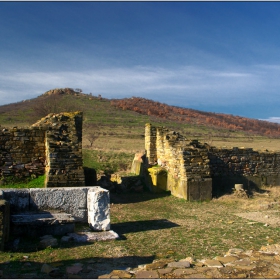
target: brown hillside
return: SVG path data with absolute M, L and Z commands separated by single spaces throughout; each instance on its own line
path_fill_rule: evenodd
M 163 119 L 181 122 L 185 122 L 193 124 L 204 125 L 219 128 L 244 131 L 254 134 L 275 137 L 280 137 L 280 124 L 237 116 L 225 114 L 205 112 L 196 110 L 172 106 L 166 104 L 143 98 L 135 97 L 131 97 L 133 98 L 117 99 L 111 101 L 111 105 L 124 110 L 131 110 L 146 115 L 159 117 Z

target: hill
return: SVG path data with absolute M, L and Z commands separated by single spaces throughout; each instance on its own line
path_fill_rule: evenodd
M 0 106 L 0 123 L 2 127 L 23 126 L 30 125 L 51 112 L 56 113 L 64 111 L 72 111 L 80 110 L 84 112 L 84 119 L 83 146 L 87 149 L 92 149 L 137 152 L 144 149 L 144 129 L 145 123 L 150 122 L 157 126 L 164 126 L 171 130 L 177 131 L 181 133 L 189 139 L 196 139 L 217 146 L 237 146 L 252 147 L 256 149 L 279 149 L 280 125 L 268 122 L 236 116 L 206 112 L 172 106 L 146 99 L 137 97 L 122 99 L 107 99 L 100 96 L 95 96 L 83 93 L 81 89 L 67 89 L 56 89 L 48 91 L 36 98 L 6 105 Z
M 173 106 L 143 98 L 135 97 L 117 100 L 112 100 L 111 104 L 116 107 L 126 110 L 131 110 L 146 115 L 159 117 L 165 120 L 170 120 L 183 123 L 187 123 L 199 125 L 204 125 L 215 128 L 222 128 L 232 130 L 245 131 L 252 134 L 260 135 L 264 135 L 276 137 L 280 137 L 280 125 L 278 124 L 264 121 L 226 114 L 206 112 Z

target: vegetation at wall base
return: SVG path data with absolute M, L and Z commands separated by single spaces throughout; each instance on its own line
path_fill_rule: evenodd
M 14 177 L 9 177 L 1 178 L 1 187 L 4 188 L 42 188 L 46 185 L 44 185 L 45 181 L 45 175 L 41 175 L 41 176 L 36 177 L 38 178 L 29 177 L 22 179 L 23 178 L 18 179 Z

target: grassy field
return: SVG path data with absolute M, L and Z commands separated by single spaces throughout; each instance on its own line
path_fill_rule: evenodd
M 0 269 L 7 275 L 18 277 L 36 270 L 39 277 L 46 278 L 45 274 L 39 273 L 44 262 L 56 267 L 65 272 L 67 266 L 80 262 L 86 265 L 90 262 L 93 267 L 104 264 L 112 270 L 121 267 L 135 267 L 140 264 L 149 263 L 156 259 L 164 259 L 168 258 L 177 260 L 187 257 L 198 259 L 222 255 L 231 248 L 241 248 L 245 250 L 253 249 L 257 250 L 263 245 L 279 242 L 279 227 L 269 226 L 265 227 L 264 223 L 251 221 L 237 216 L 237 214 L 253 211 L 259 211 L 260 215 L 273 215 L 268 210 L 269 206 L 274 205 L 273 210 L 279 218 L 279 204 L 275 205 L 275 201 L 279 201 L 280 195 L 278 188 L 270 188 L 267 193 L 257 194 L 252 198 L 248 199 L 226 196 L 207 202 L 190 202 L 171 196 L 166 193 L 162 194 L 142 193 L 111 194 L 111 221 L 112 229 L 119 234 L 120 240 L 84 244 L 70 243 L 66 245 L 61 244 L 56 248 L 47 248 L 43 250 L 38 249 L 39 239 L 20 239 L 17 249 L 9 248 L 9 250 L 0 254 Z

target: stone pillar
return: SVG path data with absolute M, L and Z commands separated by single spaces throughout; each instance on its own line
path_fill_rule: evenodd
M 156 128 L 151 125 L 152 124 L 147 123 L 145 126 L 145 144 L 146 156 L 149 164 L 150 163 L 155 163 L 157 159 L 156 140 Z
M 87 198 L 88 218 L 89 227 L 93 230 L 96 231 L 105 231 L 110 230 L 110 202 L 109 191 L 99 187 L 95 187 L 91 189 L 89 189 Z
M 66 113 L 50 114 L 32 126 L 45 128 L 46 132 L 45 145 L 46 143 L 46 179 L 45 186 L 50 187 L 84 186 L 85 182 L 83 166 L 82 149 L 82 130 L 83 112 L 64 112 Z

